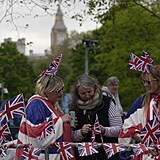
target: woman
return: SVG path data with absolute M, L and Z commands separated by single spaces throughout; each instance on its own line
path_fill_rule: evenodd
M 92 138 L 92 127 L 94 124 L 96 116 L 97 113 L 98 117 L 101 129 L 101 132 L 103 136 L 103 142 L 108 143 L 115 143 L 117 142 L 117 138 L 122 125 L 122 122 L 118 108 L 115 105 L 111 97 L 103 96 L 101 88 L 100 88 L 95 80 L 91 77 L 86 74 L 82 74 L 84 75 L 79 76 L 76 82 L 75 83 L 73 90 L 73 95 L 70 110 L 75 111 L 77 119 L 78 122 L 74 131 L 73 138 L 74 141 L 81 142 L 90 142 L 92 141 L 91 136 Z M 83 157 L 79 157 L 77 152 L 76 156 L 76 160 L 83 159 L 88 159 L 86 160 L 95 159 L 107 159 L 105 151 L 101 148 L 99 148 L 99 152 L 98 154 L 94 154 L 91 156 Z M 97 134 L 95 141 L 101 143 L 101 137 Z M 118 160 L 118 159 L 117 155 L 116 157 L 112 156 L 111 158 Z
M 71 136 L 70 123 L 71 117 L 67 114 L 63 114 L 61 109 L 58 104 L 58 102 L 61 98 L 64 86 L 63 82 L 58 76 L 54 75 L 44 75 L 37 80 L 35 90 L 36 90 L 36 94 L 31 97 L 28 101 L 25 112 L 25 117 L 23 117 L 20 127 L 20 129 L 18 139 L 18 144 L 30 144 L 35 148 L 42 148 L 46 147 L 50 144 L 56 142 L 62 142 L 60 141 L 67 142 L 71 142 Z M 55 145 L 49 149 L 49 158 L 57 160 L 60 159 L 60 155 L 57 153 Z M 18 160 L 25 155 L 26 150 L 27 149 L 23 148 L 21 149 L 17 149 L 16 152 L 16 159 Z M 37 159 L 45 159 L 44 155 L 44 151 L 42 150 L 40 155 Z M 31 153 L 38 153 L 35 150 Z
M 133 143 L 142 143 L 146 145 L 146 147 L 148 147 L 154 143 L 155 144 L 159 144 L 160 140 L 160 118 L 159 120 L 160 114 L 160 65 L 154 65 L 156 66 L 152 66 L 149 75 L 150 90 L 145 94 L 143 99 L 142 106 L 142 107 L 137 108 L 135 112 L 130 113 L 130 116 L 125 119 L 122 129 L 119 136 L 119 142 L 122 143 L 128 144 Z M 145 139 L 143 134 L 142 134 L 146 126 L 153 124 L 154 121 L 154 126 L 158 126 L 159 125 L 156 130 L 151 131 L 150 133 L 155 135 L 157 136 L 151 136 L 146 139 Z M 141 155 L 137 157 L 135 155 L 134 159 L 142 159 L 146 160 L 153 159 L 150 157 L 154 156 L 153 160 L 157 158 L 154 157 L 158 156 L 159 153 L 155 152 L 151 152 L 152 156 L 148 156 L 148 154 L 141 154 Z
M 128 112 L 126 113 L 125 118 L 126 119 L 127 118 L 132 114 L 139 108 L 142 108 L 143 99 L 145 95 L 144 93 L 143 95 L 139 96 L 134 102 L 131 106 Z M 151 87 L 150 88 L 149 73 L 145 72 L 142 73 L 142 78 L 143 84 L 147 92 L 148 91 L 149 91 Z
M 113 98 L 116 104 L 116 105 L 118 108 L 121 114 L 122 118 L 124 117 L 123 109 L 120 102 L 118 91 L 119 85 L 119 81 L 117 77 L 109 77 L 107 80 L 107 86 L 103 86 L 102 88 L 103 92 L 104 95 L 109 96 Z

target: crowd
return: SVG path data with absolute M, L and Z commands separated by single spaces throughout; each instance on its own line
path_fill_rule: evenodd
M 132 106 L 125 116 L 118 93 L 119 81 L 117 77 L 109 77 L 105 86 L 101 88 L 97 80 L 91 76 L 86 74 L 82 74 L 76 78 L 72 91 L 72 97 L 68 113 L 64 113 L 59 103 L 63 93 L 64 83 L 62 79 L 56 75 L 61 58 L 60 56 L 51 64 L 49 69 L 44 72 L 38 77 L 35 88 L 35 94 L 29 99 L 25 109 L 25 116 L 22 118 L 19 131 L 17 144 L 31 144 L 34 148 L 31 152 L 36 152 L 37 147 L 41 149 L 38 159 L 45 159 L 45 154 L 43 149 L 52 143 L 52 145 L 49 149 L 49 159 L 60 160 L 60 155 L 56 148 L 58 148 L 55 142 L 93 142 L 93 129 L 95 122 L 98 116 L 99 126 L 99 134 L 94 134 L 94 143 L 120 143 L 128 145 L 141 143 L 146 145 L 146 147 L 160 143 L 160 97 L 159 99 L 160 91 L 160 65 L 152 65 L 149 72 L 142 73 L 142 80 L 146 89 L 146 93 L 140 95 L 132 105 Z M 154 148 L 149 150 L 150 151 L 146 154 L 133 155 L 133 150 L 125 151 L 121 154 L 118 153 L 108 158 L 106 154 L 103 146 L 98 146 L 98 153 L 87 156 L 79 156 L 77 146 L 72 150 L 76 160 L 100 160 L 104 159 L 115 160 L 121 160 L 125 159 L 128 160 L 132 159 L 137 160 L 143 159 L 148 160 L 156 159 L 160 152 Z M 146 140 L 143 134 L 146 125 L 154 124 L 157 128 L 156 136 Z M 26 151 L 26 148 L 16 148 L 16 160 L 20 160 Z M 75 113 L 74 126 L 70 125 L 72 118 L 69 113 L 71 111 Z

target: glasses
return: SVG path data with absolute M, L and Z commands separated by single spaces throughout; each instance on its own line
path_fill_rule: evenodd
M 146 84 L 150 85 L 150 80 L 147 80 L 143 79 L 143 83 Z
M 150 83 L 153 81 L 158 81 L 158 79 L 153 79 L 148 81 L 150 81 Z
M 152 81 L 157 81 L 158 79 L 147 80 L 143 79 L 143 83 L 148 83 L 146 84 L 150 85 Z
M 56 90 L 56 93 L 59 94 L 63 91 L 64 87 L 64 86 L 61 88 Z

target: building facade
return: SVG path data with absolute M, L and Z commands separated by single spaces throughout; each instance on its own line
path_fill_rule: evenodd
M 56 13 L 54 26 L 52 27 L 51 34 L 51 53 L 54 54 L 57 50 L 57 48 L 64 44 L 64 40 L 65 42 L 68 38 L 67 28 L 66 27 L 63 20 L 63 14 L 61 10 L 60 5 L 58 5 L 57 13 Z

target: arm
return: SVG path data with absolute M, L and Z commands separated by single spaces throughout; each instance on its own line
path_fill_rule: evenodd
M 122 121 L 120 113 L 118 109 L 114 103 L 112 102 L 114 101 L 111 101 L 108 113 L 109 123 L 110 123 L 110 127 L 103 127 L 105 128 L 103 136 L 110 137 L 118 137 L 118 135 L 121 129 L 122 125 Z
M 118 139 L 120 143 L 131 143 L 134 138 L 138 140 L 136 135 L 138 135 L 141 131 L 145 125 L 146 123 L 146 116 L 144 114 L 144 108 L 139 108 L 126 119 L 125 120 L 119 135 L 119 139 Z M 136 133 L 138 134 L 135 134 Z

